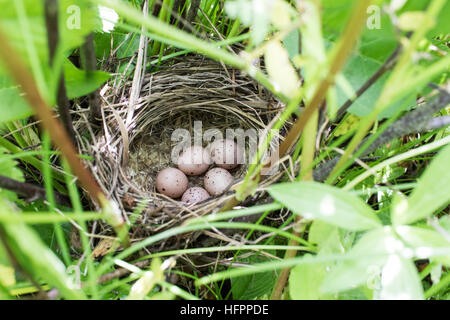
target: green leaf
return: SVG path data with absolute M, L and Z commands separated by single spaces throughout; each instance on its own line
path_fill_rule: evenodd
M 321 290 L 328 293 L 347 290 L 362 285 L 366 285 L 371 289 L 377 289 L 379 285 L 379 277 L 382 267 L 388 259 L 389 253 L 393 250 L 392 246 L 395 242 L 395 238 L 390 227 L 386 227 L 373 230 L 365 234 L 347 254 L 353 258 L 343 261 L 333 268 L 323 283 Z
M 405 224 L 410 224 L 414 222 L 427 217 L 441 207 L 449 203 L 450 199 L 450 171 L 448 165 L 450 162 L 450 145 L 448 145 L 433 159 L 428 167 L 419 180 L 417 186 L 409 197 L 407 203 L 402 210 L 394 210 L 392 220 L 396 225 Z
M 397 233 L 407 245 L 414 249 L 414 254 L 417 258 L 426 259 L 433 258 L 433 260 L 444 264 L 450 266 L 450 240 L 445 238 L 441 233 L 431 229 L 409 226 L 399 226 L 395 228 Z M 441 251 L 447 251 L 447 254 L 442 255 Z
M 282 40 L 283 45 L 288 53 L 290 59 L 292 59 L 297 56 L 300 52 L 299 41 L 299 33 L 297 29 L 296 29 L 292 31 Z
M 358 0 L 322 0 L 321 4 L 323 8 L 322 16 L 324 31 L 326 38 L 332 40 L 336 39 L 343 29 L 346 23 L 348 17 L 351 12 L 353 4 Z
M 247 276 L 236 278 L 231 278 L 231 289 L 234 300 L 248 300 L 259 299 L 265 296 L 265 295 L 269 295 L 275 283 L 277 276 L 275 271 L 268 271 L 270 272 L 257 273 Z M 267 258 L 260 256 L 251 256 L 248 258 L 241 258 L 238 260 L 247 263 L 254 264 L 260 262 L 267 261 Z
M 292 182 L 273 185 L 269 188 L 269 192 L 272 197 L 295 213 L 303 216 L 308 219 L 318 219 L 342 228 L 355 231 L 360 231 L 380 227 L 381 224 L 374 211 L 359 198 L 356 196 L 340 189 L 316 182 Z
M 291 299 L 298 300 L 308 300 L 329 299 L 333 299 L 333 296 L 329 294 L 323 294 L 320 290 L 320 286 L 322 285 L 323 281 L 327 275 L 326 266 L 325 264 L 321 264 L 316 264 L 298 265 L 294 268 L 291 271 L 289 279 L 289 291 Z M 306 257 L 311 255 L 305 255 Z
M 0 75 L 0 123 L 24 118 L 32 114 L 32 111 L 18 89 L 18 87 L 11 81 L 9 76 L 5 75 Z
M 60 37 L 62 44 L 62 48 L 61 52 L 64 53 L 81 45 L 84 43 L 84 37 L 94 30 L 101 29 L 101 22 L 98 16 L 98 12 L 97 7 L 92 6 L 88 0 L 62 0 L 57 3 L 59 3 L 59 19 Z M 38 54 L 39 58 L 42 63 L 47 63 L 48 59 L 47 34 L 45 23 L 43 1 L 23 0 L 29 26 L 32 31 L 30 36 Z M 22 34 L 15 6 L 8 0 L 0 0 L 0 8 L 2 8 L 0 15 L 0 25 L 3 31 L 8 34 L 9 39 L 13 42 L 14 47 L 21 53 L 22 58 L 28 58 L 24 35 Z
M 72 281 L 65 272 L 65 266 L 51 250 L 45 245 L 34 231 L 23 223 L 11 222 L 2 226 L 9 246 L 22 268 L 31 274 L 53 286 L 59 290 L 63 297 L 70 299 L 82 299 L 84 296 L 80 290 L 72 287 Z M 0 198 L 0 215 L 5 220 L 10 216 L 17 214 L 10 206 L 8 202 Z
M 379 298 L 383 300 L 420 300 L 424 299 L 423 290 L 417 270 L 413 262 L 408 259 L 406 259 L 397 254 L 391 254 L 388 259 L 382 270 L 381 281 L 381 289 Z
M 356 55 L 350 59 L 345 68 L 343 74 L 356 92 L 369 78 L 373 76 L 381 66 L 383 62 L 379 62 L 371 58 L 361 55 Z M 377 101 L 390 74 L 391 73 L 387 73 L 381 77 L 357 99 L 356 99 L 348 110 L 348 112 L 359 117 L 367 116 L 373 109 Z M 379 116 L 379 119 L 387 118 L 393 115 L 399 110 L 405 110 L 411 107 L 415 104 L 415 95 L 411 94 L 406 98 L 394 103 L 383 111 Z M 338 105 L 341 106 L 350 98 L 344 92 L 342 88 L 338 86 L 337 89 L 338 101 Z
M 344 253 L 345 250 L 341 242 L 339 228 L 335 226 L 320 220 L 315 220 L 311 225 L 308 234 L 308 238 L 309 242 L 317 245 L 318 251 L 320 253 Z
M 101 86 L 105 82 L 110 78 L 110 74 L 102 71 L 86 72 L 77 68 L 68 60 L 65 60 L 64 66 L 65 82 L 69 99 L 71 99 L 89 94 Z

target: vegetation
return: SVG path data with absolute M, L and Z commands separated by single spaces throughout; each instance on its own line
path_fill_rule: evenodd
M 450 1 L 444 0 L 117 0 L 0 0 L 0 209 L 0 299 L 426 299 L 445 300 L 450 298 L 450 81 Z M 111 90 L 122 99 L 120 112 L 111 111 L 125 154 L 107 176 L 128 165 L 128 131 L 132 132 L 145 77 L 169 69 L 179 58 L 201 63 L 202 57 L 219 61 L 235 82 L 234 91 L 249 84 L 234 74 L 235 70 L 250 78 L 281 105 L 270 123 L 264 123 L 268 132 L 240 180 L 215 208 L 200 207 L 208 213 L 138 237 L 134 231 L 145 226 L 139 218 L 150 200 L 124 209 L 133 199 L 124 199 L 121 204 L 102 183 L 100 160 L 85 149 L 107 125 L 105 110 L 112 107 L 105 97 Z M 283 135 L 279 148 L 280 164 L 276 179 L 268 179 L 261 172 L 270 165 L 263 156 L 276 138 L 276 129 Z M 200 242 L 198 235 L 216 235 L 215 242 Z M 181 245 L 165 246 L 170 239 L 190 239 Z M 162 212 L 172 217 L 187 211 L 181 210 Z M 80 130 L 81 123 L 89 123 L 89 130 Z M 150 116 L 158 116 L 158 108 Z

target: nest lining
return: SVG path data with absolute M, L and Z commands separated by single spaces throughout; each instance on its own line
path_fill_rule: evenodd
M 189 56 L 173 60 L 174 64 L 144 77 L 140 96 L 134 107 L 132 120 L 129 127 L 125 129 L 126 118 L 130 111 L 127 97 L 131 89 L 132 81 L 125 82 L 119 88 L 107 83 L 101 92 L 104 102 L 102 128 L 96 132 L 87 121 L 79 120 L 76 125 L 78 141 L 82 153 L 94 156 L 95 160 L 88 163 L 98 182 L 107 195 L 118 203 L 126 214 L 125 219 L 138 207 L 143 211 L 136 222 L 142 230 L 138 233 L 143 236 L 169 228 L 190 217 L 206 214 L 221 206 L 233 196 L 230 192 L 210 199 L 197 205 L 187 207 L 182 203 L 160 194 L 155 190 L 154 183 L 157 172 L 169 166 L 175 166 L 170 160 L 171 150 L 176 142 L 171 141 L 171 133 L 178 128 L 188 129 L 193 137 L 193 121 L 202 121 L 202 129 L 217 128 L 224 134 L 227 128 L 257 129 L 265 129 L 279 113 L 283 105 L 277 101 L 264 89 L 240 71 L 225 67 L 217 62 L 198 56 Z M 236 183 L 246 174 L 247 165 L 241 165 L 236 169 L 231 171 Z M 189 177 L 190 186 L 203 185 L 203 176 Z M 268 185 L 279 177 L 281 173 L 271 177 L 263 183 Z M 253 199 L 257 199 L 261 194 L 257 194 Z

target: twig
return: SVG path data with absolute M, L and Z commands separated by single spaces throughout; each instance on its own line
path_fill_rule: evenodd
M 0 175 L 0 187 L 20 194 L 26 197 L 26 201 L 30 202 L 38 200 L 46 200 L 46 192 L 44 188 L 37 186 L 33 184 L 22 182 L 12 179 L 6 176 Z M 55 201 L 59 204 L 67 206 L 71 204 L 68 197 L 55 191 L 54 193 Z
M 426 123 L 422 126 L 417 127 L 417 132 L 421 132 L 430 131 L 446 127 L 450 125 L 450 116 L 443 116 L 439 117 L 433 118 Z
M 200 6 L 201 0 L 191 0 L 191 6 L 190 6 L 186 20 L 188 25 L 192 25 L 192 24 L 196 17 Z
M 382 76 L 389 70 L 391 69 L 396 62 L 399 55 L 402 47 L 398 46 L 388 59 L 384 63 L 357 91 L 355 97 L 348 99 L 338 110 L 336 118 L 334 122 L 339 122 L 342 118 L 350 106 L 368 89 Z
M 58 11 L 58 0 L 45 0 L 45 17 L 46 23 L 49 54 L 49 60 L 50 66 L 53 66 L 55 55 L 58 47 L 59 41 Z M 58 81 L 57 100 L 58 111 L 62 122 L 72 142 L 75 142 L 75 134 L 70 113 L 70 103 L 67 96 L 64 78 L 64 72 L 61 70 Z
M 59 121 L 55 119 L 53 111 L 41 95 L 32 76 L 25 66 L 19 55 L 11 45 L 9 39 L 5 36 L 4 31 L 0 29 L 0 56 L 3 61 L 4 66 L 16 83 L 20 85 L 21 91 L 25 93 L 24 97 L 37 115 L 42 120 L 41 125 L 48 130 L 52 139 L 69 163 L 71 168 L 82 184 L 99 205 L 106 205 L 103 200 L 107 198 L 96 182 L 89 171 L 85 167 L 77 155 L 76 150 L 67 133 Z
M 94 36 L 92 32 L 85 38 L 85 42 L 81 49 L 81 58 L 83 67 L 87 73 L 87 77 L 91 77 L 93 72 L 97 70 L 97 61 L 95 52 L 94 41 Z M 101 117 L 101 106 L 100 89 L 97 89 L 88 95 L 90 108 L 90 118 L 91 122 L 96 123 L 100 121 Z
M 396 138 L 415 133 L 441 128 L 449 125 L 450 120 L 450 116 L 445 116 L 437 118 L 431 118 L 433 114 L 437 112 L 450 103 L 450 94 L 442 90 L 438 98 L 431 102 L 410 112 L 389 126 L 365 151 L 361 153 L 360 158 L 371 153 L 383 145 Z M 336 157 L 326 162 L 314 170 L 314 177 L 316 181 L 324 181 L 339 160 L 341 156 L 336 156 Z M 368 141 L 371 136 L 369 136 L 362 141 L 359 146 L 358 149 Z
M 333 84 L 335 77 L 342 68 L 347 60 L 359 36 L 366 17 L 366 9 L 371 2 L 370 0 L 358 2 L 349 19 L 345 30 L 338 44 L 338 49 L 325 78 L 318 86 L 312 98 L 305 109 L 289 131 L 285 139 L 280 146 L 280 155 L 283 156 L 289 151 L 300 137 L 303 131 L 313 117 L 317 112 L 322 104 L 329 87 Z M 290 268 L 284 268 L 278 280 L 270 298 L 277 300 L 281 298 L 282 294 L 290 272 Z M 291 255 L 296 256 L 296 251 L 286 255 L 288 259 Z
M 365 0 L 363 1 L 358 1 L 357 6 L 349 20 L 348 24 L 345 31 L 338 44 L 338 49 L 332 62 L 328 72 L 323 81 L 321 81 L 316 90 L 309 103 L 298 119 L 291 128 L 280 146 L 280 155 L 283 156 L 289 151 L 301 135 L 306 124 L 315 111 L 319 109 L 323 102 L 329 87 L 333 84 L 335 77 L 344 65 L 347 60 L 356 41 L 360 34 L 365 17 L 365 12 L 370 0 Z

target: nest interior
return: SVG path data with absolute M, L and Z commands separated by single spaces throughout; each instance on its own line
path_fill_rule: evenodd
M 190 217 L 208 214 L 221 206 L 232 196 L 230 192 L 210 199 L 197 205 L 187 207 L 182 203 L 164 196 L 156 191 L 154 183 L 157 174 L 160 170 L 169 166 L 175 166 L 171 161 L 171 150 L 177 142 L 172 140 L 172 133 L 177 129 L 187 129 L 194 137 L 195 121 L 201 121 L 201 127 L 203 131 L 213 128 L 219 129 L 225 136 L 225 130 L 230 128 L 255 129 L 266 129 L 284 106 L 244 73 L 200 56 L 189 56 L 174 60 L 173 64 L 143 77 L 140 95 L 134 104 L 130 105 L 129 96 L 132 89 L 132 80 L 125 81 L 120 75 L 101 90 L 104 105 L 101 129 L 94 130 L 83 116 L 76 124 L 77 137 L 81 152 L 94 157 L 94 161 L 87 162 L 99 184 L 109 197 L 117 202 L 128 219 L 133 211 L 139 208 L 140 214 L 134 224 L 141 226 L 139 233 L 143 236 L 172 227 Z M 234 183 L 238 183 L 245 174 L 247 166 L 243 164 L 231 172 L 234 177 Z M 189 177 L 189 184 L 202 186 L 203 176 Z

